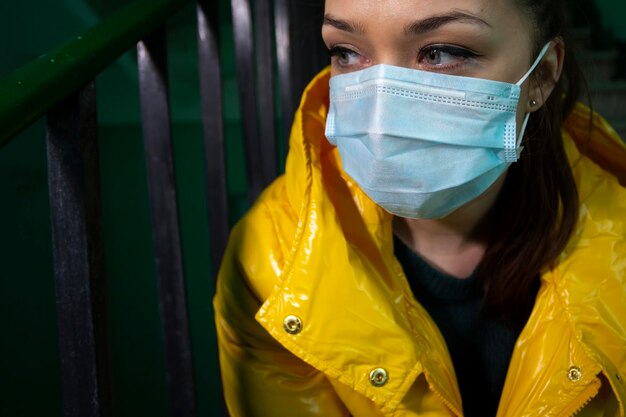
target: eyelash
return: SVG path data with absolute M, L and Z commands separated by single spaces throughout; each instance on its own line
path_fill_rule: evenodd
M 425 59 L 430 52 L 437 52 L 447 54 L 461 61 L 446 65 L 438 65 L 431 67 L 437 70 L 444 70 L 456 69 L 466 64 L 466 60 L 473 59 L 480 57 L 480 55 L 466 48 L 453 45 L 430 45 L 418 51 L 418 63 Z
M 338 57 L 342 54 L 352 54 L 361 56 L 360 55 L 360 54 L 352 49 L 341 46 L 332 46 L 328 51 L 329 57 L 331 60 Z
M 463 47 L 452 45 L 447 45 L 443 44 L 439 45 L 435 44 L 424 47 L 419 50 L 417 54 L 417 62 L 419 63 L 426 58 L 429 53 L 437 51 L 437 52 L 447 54 L 455 58 L 460 59 L 460 62 L 446 65 L 432 65 L 427 69 L 431 71 L 446 71 L 455 70 L 465 65 L 467 60 L 478 58 L 481 56 L 475 52 Z M 328 51 L 330 59 L 336 58 L 343 54 L 362 56 L 359 53 L 352 49 L 342 46 L 333 46 Z M 352 65 L 346 65 L 336 64 L 343 68 L 347 67 Z

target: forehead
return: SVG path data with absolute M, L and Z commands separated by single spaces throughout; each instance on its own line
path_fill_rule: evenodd
M 467 14 L 481 19 L 496 30 L 531 33 L 531 27 L 526 14 L 515 4 L 515 0 L 325 0 L 325 14 L 335 16 L 349 20 L 364 31 L 374 31 L 380 29 L 381 24 L 401 30 L 406 29 L 415 21 L 435 16 L 455 14 Z

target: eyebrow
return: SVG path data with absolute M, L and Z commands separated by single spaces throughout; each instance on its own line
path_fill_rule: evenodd
M 491 25 L 479 17 L 466 13 L 458 11 L 453 12 L 440 15 L 437 15 L 416 21 L 410 24 L 405 26 L 404 31 L 407 36 L 414 35 L 418 35 L 435 30 L 447 24 L 454 22 L 474 24 L 480 26 L 491 28 Z
M 418 35 L 435 30 L 444 25 L 454 22 L 468 23 L 486 27 L 492 26 L 479 17 L 459 11 L 454 12 L 433 16 L 420 20 L 414 22 L 405 26 L 404 32 L 407 36 Z M 350 33 L 354 33 L 363 34 L 365 31 L 364 26 L 359 23 L 337 18 L 327 13 L 324 17 L 323 25 L 329 25 L 337 29 Z
M 328 14 L 324 15 L 324 25 L 329 25 L 337 29 L 350 33 L 355 33 L 362 34 L 365 32 L 364 28 L 361 24 L 354 22 L 349 21 L 336 18 Z

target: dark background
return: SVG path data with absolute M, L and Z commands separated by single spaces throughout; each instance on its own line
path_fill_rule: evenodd
M 115 412 L 116 416 L 168 416 L 163 347 L 159 324 L 156 285 L 137 90 L 136 60 L 132 51 L 118 60 L 97 79 L 103 211 Z M 0 416 L 62 416 L 47 189 L 44 120 L 36 123 L 0 151 L 0 259 L 2 270 L 0 277 Z M 175 155 L 185 267 L 187 279 L 199 416 L 212 416 L 221 403 L 211 300 L 215 278 L 211 275 L 209 233 L 207 222 L 199 104 L 194 6 L 188 6 L 170 21 L 170 74 Z M 28 2 L 0 2 L 0 78 L 85 30 L 129 2 L 125 0 L 35 0 Z M 222 49 L 228 183 L 232 223 L 246 210 L 246 186 L 230 18 L 230 7 L 227 0 L 219 0 Z M 318 55 L 305 53 L 319 47 L 320 0 L 293 0 L 299 14 L 306 19 L 294 29 L 300 40 L 294 44 L 306 73 L 295 80 L 298 90 L 322 66 Z M 626 1 L 597 0 L 594 14 L 579 13 L 578 23 L 598 19 L 604 30 L 615 35 L 610 42 L 626 41 Z M 603 35 L 597 35 L 596 47 L 602 49 Z

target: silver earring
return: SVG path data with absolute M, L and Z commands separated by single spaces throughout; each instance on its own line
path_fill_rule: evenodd
M 537 101 L 533 99 L 531 99 L 529 103 L 530 107 L 535 107 L 537 105 Z

